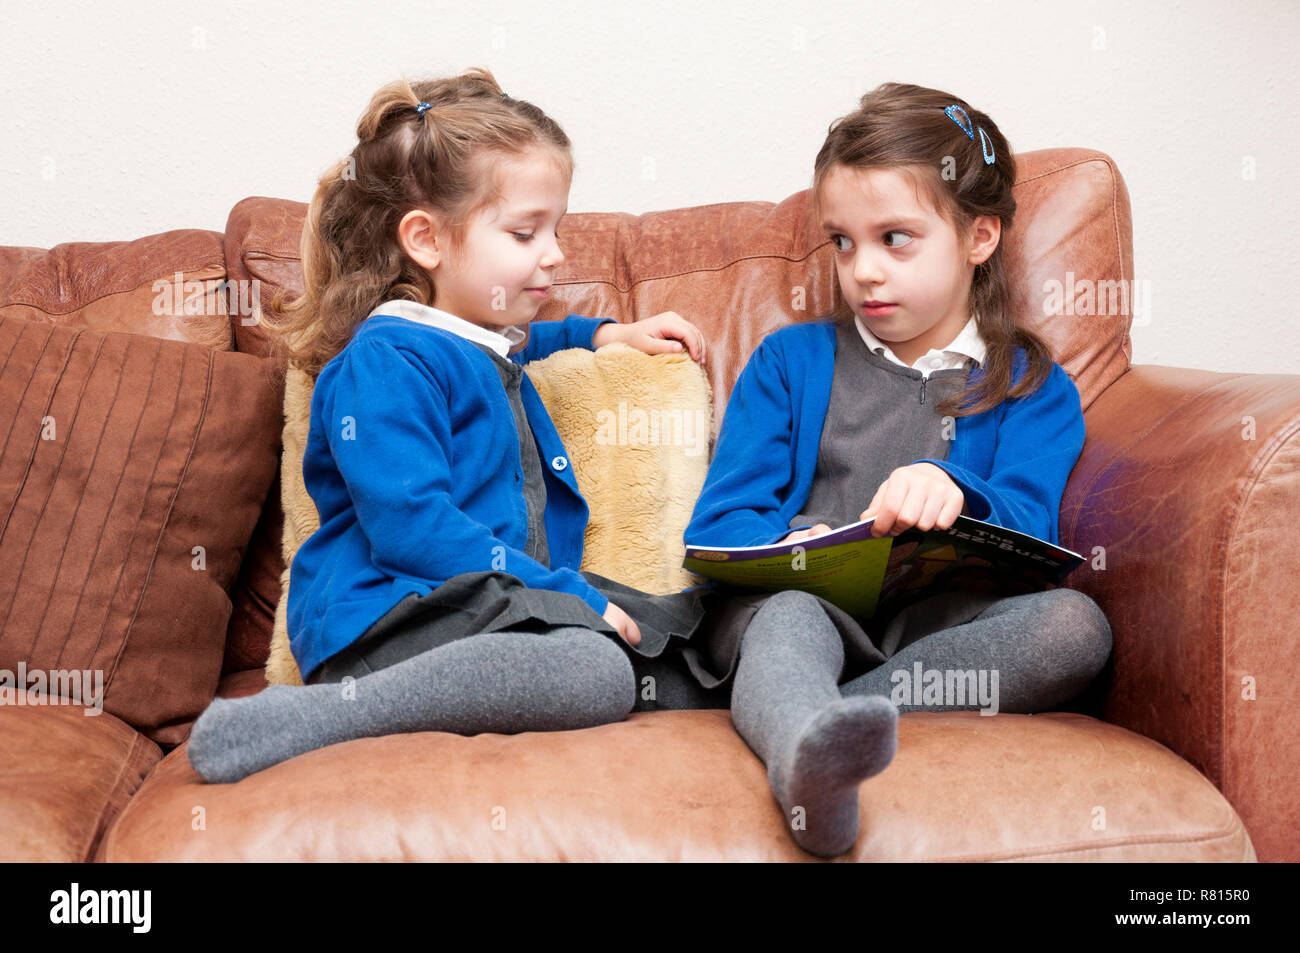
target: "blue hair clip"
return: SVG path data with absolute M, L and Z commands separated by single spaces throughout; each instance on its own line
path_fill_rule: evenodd
M 974 140 L 973 124 L 965 110 L 959 105 L 953 104 L 945 108 L 945 114 L 959 126 L 969 139 Z M 996 162 L 992 142 L 981 126 L 978 130 L 981 138 L 981 146 L 984 163 L 988 165 Z M 965 120 L 964 124 L 957 116 L 958 112 Z
M 421 101 L 415 108 L 418 114 L 422 117 L 427 110 L 431 108 L 431 104 Z
M 974 136 L 971 120 L 963 108 L 956 103 L 945 108 L 945 114 L 957 124 L 968 137 L 973 140 Z M 960 112 L 965 119 L 964 123 L 958 119 L 956 113 Z

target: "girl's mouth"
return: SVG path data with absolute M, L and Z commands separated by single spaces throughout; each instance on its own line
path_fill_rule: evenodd
M 865 303 L 861 306 L 861 310 L 864 316 L 875 317 L 885 316 L 893 312 L 897 306 L 896 304 L 871 301 Z

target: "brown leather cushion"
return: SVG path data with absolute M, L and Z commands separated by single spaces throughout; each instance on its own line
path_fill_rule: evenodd
M 0 609 L 0 669 L 102 669 L 104 708 L 163 745 L 177 744 L 214 694 L 220 675 L 232 586 L 277 467 L 281 378 L 266 359 L 137 334 L 93 331 L 0 315 Z
M 184 745 L 165 756 L 100 844 L 95 860 L 111 862 L 414 861 L 783 861 L 815 859 L 794 844 L 760 762 L 737 733 L 726 710 L 636 712 L 624 721 L 582 730 L 464 736 L 443 732 L 418 732 L 357 739 L 308 752 L 231 784 L 205 784 L 189 764 Z M 1254 861 L 1254 850 L 1238 815 L 1209 781 L 1166 747 L 1118 727 L 1076 713 L 980 716 L 979 712 L 911 712 L 900 717 L 898 753 L 890 767 L 860 787 L 861 833 L 845 861 Z M 203 827 L 195 826 L 195 804 L 204 806 Z
M 39 705 L 39 697 L 28 691 L 23 702 L 0 705 L 0 770 L 0 862 L 88 862 L 102 837 L 161 758 L 161 749 L 133 728 L 111 714 L 87 715 L 83 707 Z
M 234 288 L 224 285 L 226 273 L 221 233 L 192 229 L 178 229 L 129 241 L 62 243 L 50 249 L 0 247 L 0 315 L 59 325 L 85 327 L 103 331 L 123 330 L 167 339 L 199 343 L 215 350 L 233 350 L 234 342 L 230 304 L 238 311 L 243 302 L 251 305 L 252 287 Z M 234 325 L 253 319 L 239 315 Z
M 630 322 L 672 309 L 699 325 L 709 342 L 708 371 L 715 406 L 721 411 L 745 362 L 766 334 L 783 326 L 832 313 L 840 303 L 832 246 L 810 213 L 807 189 L 778 202 L 731 202 L 641 214 L 590 212 L 569 214 L 560 225 L 559 237 L 566 257 L 557 274 L 552 298 L 542 305 L 538 320 L 551 320 L 573 312 Z M 1076 381 L 1084 409 L 1129 367 L 1131 314 L 1049 313 L 1047 283 L 1127 282 L 1133 280 L 1129 195 L 1112 159 L 1092 149 L 1059 148 L 1016 154 L 1016 219 L 1004 238 L 1014 320 L 1043 334 L 1057 360 Z M 301 291 L 300 242 L 306 204 L 253 196 L 234 206 L 225 229 L 226 255 L 231 279 L 258 279 L 263 307 L 271 320 L 270 298 L 279 287 Z M 268 334 L 265 325 L 235 326 L 240 351 L 265 354 Z

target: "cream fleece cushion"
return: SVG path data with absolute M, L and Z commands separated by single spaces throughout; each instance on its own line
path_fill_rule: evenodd
M 595 350 L 575 349 L 558 352 L 525 366 L 565 444 L 590 511 L 582 568 L 654 594 L 678 591 L 696 582 L 681 566 L 684 550 L 682 536 L 707 471 L 711 425 L 711 396 L 706 373 L 686 354 L 648 355 L 618 342 Z M 266 669 L 268 684 L 303 684 L 289 645 L 287 619 L 290 566 L 299 547 L 319 526 L 318 512 L 304 485 L 302 471 L 314 378 L 292 368 L 286 375 L 281 489 L 284 514 L 282 589 Z

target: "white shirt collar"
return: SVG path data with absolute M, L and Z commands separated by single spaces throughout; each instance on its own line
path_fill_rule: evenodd
M 384 302 L 371 311 L 368 317 L 379 315 L 389 315 L 403 318 L 453 333 L 465 339 L 486 345 L 504 358 L 510 349 L 523 341 L 527 335 L 523 329 L 515 326 L 506 327 L 503 333 L 498 333 L 471 323 L 448 312 L 410 300 L 396 299 Z
M 950 363 L 958 364 L 956 357 L 974 359 L 976 363 L 982 365 L 986 355 L 986 348 L 977 326 L 973 313 L 957 336 L 943 349 L 932 349 L 925 355 L 917 360 L 917 364 L 934 353 L 954 359 Z M 855 315 L 854 323 L 863 339 L 872 351 L 883 351 L 886 357 L 903 366 L 907 366 L 892 350 L 887 344 L 874 336 L 866 327 L 859 317 Z

